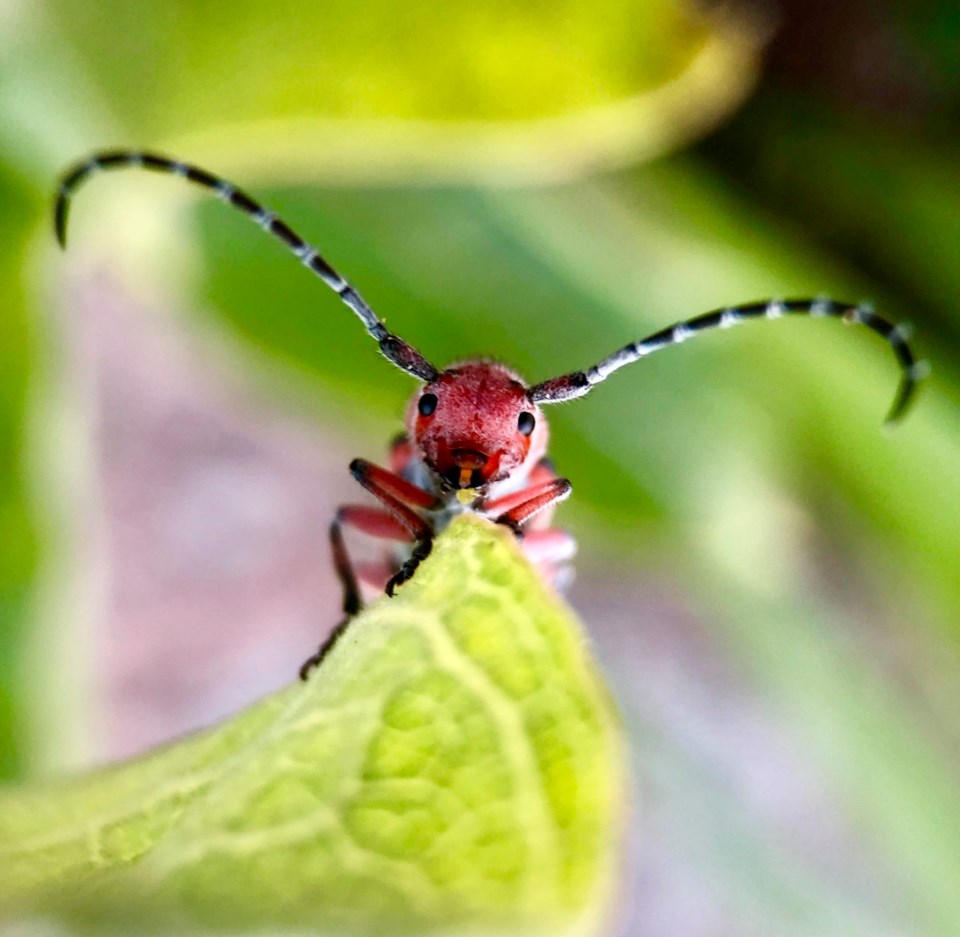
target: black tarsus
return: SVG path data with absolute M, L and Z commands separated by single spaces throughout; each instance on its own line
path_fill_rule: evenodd
M 408 560 L 404 562 L 398 571 L 388 581 L 386 587 L 386 593 L 390 598 L 394 596 L 396 588 L 411 579 L 421 562 L 427 558 L 432 550 L 433 543 L 432 538 L 426 537 L 417 541 Z
M 339 511 L 331 524 L 329 534 L 335 573 L 343 588 L 343 598 L 342 607 L 344 618 L 334 627 L 321 644 L 317 651 L 302 664 L 299 670 L 299 678 L 304 681 L 312 669 L 318 666 L 331 650 L 347 628 L 349 624 L 362 608 L 362 601 L 359 584 L 343 538 L 341 513 Z

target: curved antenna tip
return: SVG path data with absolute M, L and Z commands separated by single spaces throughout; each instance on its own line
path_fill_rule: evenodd
M 930 363 L 926 360 L 920 360 L 913 363 L 905 372 L 899 386 L 896 396 L 884 422 L 884 427 L 889 429 L 895 426 L 902 418 L 911 404 L 919 382 L 927 378 L 931 370 Z
M 54 231 L 56 239 L 61 249 L 65 249 L 67 245 L 67 222 L 69 203 L 69 198 L 60 191 L 57 196 L 54 213 Z

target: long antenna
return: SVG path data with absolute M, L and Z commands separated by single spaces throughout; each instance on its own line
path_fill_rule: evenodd
M 893 423 L 902 416 L 911 400 L 918 381 L 928 374 L 927 362 L 916 360 L 907 342 L 908 332 L 904 326 L 897 326 L 875 313 L 870 306 L 834 302 L 826 298 L 809 299 L 772 300 L 714 310 L 665 328 L 639 341 L 625 346 L 585 371 L 575 371 L 540 383 L 530 388 L 529 393 L 534 402 L 542 404 L 555 403 L 583 396 L 618 369 L 660 350 L 683 342 L 701 332 L 716 328 L 728 328 L 750 319 L 776 319 L 788 314 L 842 318 L 845 322 L 861 324 L 882 336 L 890 345 L 901 368 L 901 381 L 885 422 Z
M 226 180 L 196 166 L 149 152 L 119 150 L 99 152 L 71 168 L 63 177 L 56 196 L 54 211 L 55 234 L 61 247 L 65 247 L 68 216 L 72 197 L 79 187 L 96 172 L 126 168 L 138 168 L 175 175 L 212 191 L 221 199 L 249 216 L 257 225 L 280 241 L 308 268 L 337 293 L 343 302 L 359 317 L 385 357 L 406 372 L 426 382 L 436 380 L 439 371 L 405 341 L 389 332 L 384 324 L 358 293 L 316 250 L 285 223 L 236 186 Z

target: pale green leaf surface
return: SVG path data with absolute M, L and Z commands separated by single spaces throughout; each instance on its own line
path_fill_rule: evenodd
M 0 881 L 7 913 L 52 913 L 86 933 L 291 929 L 314 933 L 597 933 L 607 916 L 620 840 L 623 769 L 619 729 L 578 625 L 522 558 L 507 532 L 468 515 L 437 540 L 433 555 L 393 600 L 384 600 L 361 615 L 313 677 L 251 707 L 232 721 L 147 756 L 81 779 L 37 788 L 13 788 L 0 795 Z
M 641 5 L 624 0 L 564 0 L 544 9 L 497 0 L 480 8 L 469 5 L 406 4 L 402 11 L 382 2 L 305 4 L 129 3 L 107 0 L 94 6 L 54 0 L 23 12 L 20 30 L 31 38 L 9 49 L 18 102 L 0 101 L 0 110 L 18 128 L 23 165 L 32 172 L 42 163 L 45 176 L 86 149 L 124 140 L 166 148 L 247 180 L 292 180 L 455 179 L 494 183 L 554 179 L 659 156 L 714 127 L 742 101 L 755 82 L 765 34 L 762 23 L 738 10 L 707 13 L 684 1 L 654 0 Z

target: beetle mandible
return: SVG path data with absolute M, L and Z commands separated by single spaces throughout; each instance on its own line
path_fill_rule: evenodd
M 196 166 L 146 151 L 100 151 L 65 173 L 56 195 L 54 218 L 57 241 L 65 247 L 70 200 L 80 185 L 96 171 L 135 167 L 176 175 L 212 191 L 278 239 L 355 312 L 388 360 L 423 383 L 406 408 L 406 432 L 391 445 L 388 469 L 359 458 L 350 463 L 351 474 L 382 506 L 348 505 L 340 508 L 329 529 L 334 563 L 344 594 L 343 619 L 299 670 L 302 678 L 325 657 L 362 606 L 360 580 L 393 594 L 430 552 L 433 539 L 457 513 L 472 510 L 512 529 L 528 557 L 550 581 L 558 578 L 576 550 L 572 535 L 550 526 L 554 508 L 571 493 L 571 482 L 558 476 L 546 455 L 549 428 L 540 407 L 581 397 L 619 368 L 712 328 L 727 328 L 749 319 L 774 319 L 789 314 L 836 317 L 866 326 L 888 341 L 902 370 L 899 387 L 886 421 L 893 422 L 903 414 L 926 367 L 914 359 L 905 329 L 876 314 L 868 305 L 835 302 L 825 298 L 770 300 L 713 310 L 675 324 L 626 345 L 590 367 L 529 385 L 511 368 L 490 359 L 468 359 L 440 370 L 402 338 L 391 333 L 357 291 L 311 246 L 278 217 L 229 181 Z M 351 560 L 343 538 L 344 527 L 404 546 L 378 567 L 357 569 Z

